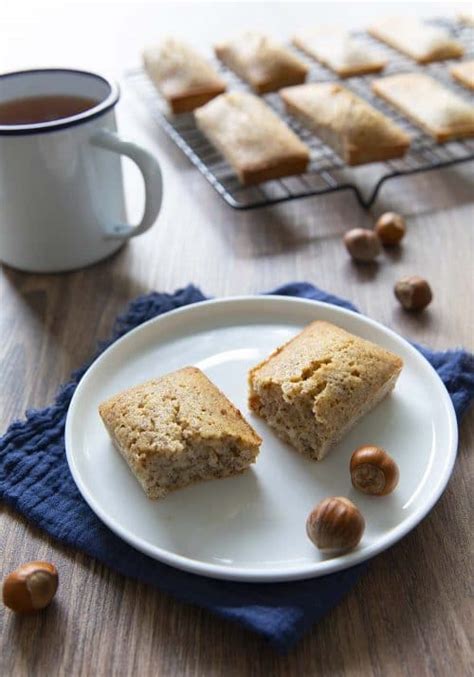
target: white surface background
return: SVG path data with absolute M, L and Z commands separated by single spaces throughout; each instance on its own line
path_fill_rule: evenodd
M 454 2 L 239 2 L 153 2 L 74 0 L 2 0 L 0 31 L 0 71 L 30 67 L 53 66 L 71 66 L 95 69 L 105 69 L 118 77 L 127 67 L 136 63 L 144 45 L 151 43 L 170 33 L 180 35 L 203 48 L 209 48 L 213 41 L 247 28 L 263 30 L 283 39 L 287 38 L 293 31 L 311 23 L 317 24 L 334 22 L 354 28 L 363 28 L 374 18 L 387 15 L 454 16 L 461 11 L 472 11 L 472 3 Z

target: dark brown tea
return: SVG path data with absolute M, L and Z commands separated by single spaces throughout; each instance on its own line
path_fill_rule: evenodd
M 73 116 L 88 110 L 97 105 L 97 101 L 93 99 L 79 96 L 70 96 L 51 95 L 47 96 L 35 96 L 16 99 L 0 103 L 0 125 L 17 125 L 43 123 Z

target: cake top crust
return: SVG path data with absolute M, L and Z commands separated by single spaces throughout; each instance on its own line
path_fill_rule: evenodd
M 186 440 L 225 440 L 234 439 L 236 443 L 248 446 L 260 445 L 261 440 L 239 411 L 217 387 L 197 367 L 187 367 L 128 389 L 112 397 L 100 405 L 99 412 L 107 428 L 122 439 L 128 439 L 130 448 L 139 446 L 140 454 L 157 453 L 178 453 L 184 450 Z
M 400 371 L 403 365 L 401 358 L 373 343 L 358 337 L 330 323 L 322 321 L 315 321 L 309 325 L 298 335 L 275 351 L 265 360 L 252 369 L 249 374 L 249 380 L 262 386 L 280 385 L 287 397 L 291 397 L 325 388 L 329 379 L 335 386 L 338 381 L 360 379 L 375 384 L 387 381 Z

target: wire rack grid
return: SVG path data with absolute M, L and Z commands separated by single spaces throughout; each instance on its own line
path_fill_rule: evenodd
M 285 111 L 278 93 L 273 93 L 263 96 L 267 103 L 311 149 L 311 161 L 305 174 L 265 182 L 257 186 L 242 187 L 232 169 L 196 126 L 192 113 L 172 116 L 150 80 L 141 68 L 127 73 L 127 78 L 146 105 L 155 120 L 204 176 L 227 204 L 236 209 L 249 209 L 266 206 L 290 200 L 345 190 L 352 190 L 361 205 L 368 208 L 373 204 L 383 184 L 390 179 L 445 167 L 474 160 L 474 138 L 439 144 L 372 92 L 371 83 L 378 75 L 367 75 L 348 78 L 343 81 L 346 86 L 393 120 L 410 135 L 412 142 L 409 150 L 403 158 L 377 163 L 377 171 L 367 192 L 362 189 L 360 180 L 364 167 L 348 168 L 335 152 Z M 379 42 L 366 33 L 358 32 L 357 37 L 386 55 L 388 64 L 382 75 L 404 72 L 423 71 L 433 76 L 464 98 L 469 98 L 469 92 L 453 80 L 449 71 L 454 61 L 438 62 L 421 66 L 389 47 Z M 434 24 L 443 26 L 465 46 L 465 59 L 474 57 L 474 30 L 453 21 L 433 20 Z M 335 74 L 292 47 L 310 67 L 308 82 L 337 81 Z M 248 86 L 221 64 L 216 64 L 228 83 L 230 90 L 248 90 Z

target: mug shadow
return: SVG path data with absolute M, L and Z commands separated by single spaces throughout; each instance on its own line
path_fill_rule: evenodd
M 76 271 L 47 274 L 25 273 L 3 265 L 2 272 L 8 290 L 3 307 L 4 316 L 27 326 L 36 348 L 46 342 L 59 353 L 67 356 L 65 370 L 70 371 L 92 355 L 98 338 L 109 336 L 117 314 L 124 309 L 131 299 L 149 290 L 132 275 L 127 272 L 128 250 L 127 245 L 105 260 Z

